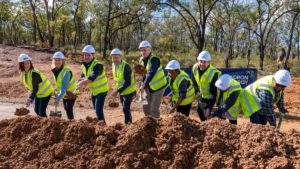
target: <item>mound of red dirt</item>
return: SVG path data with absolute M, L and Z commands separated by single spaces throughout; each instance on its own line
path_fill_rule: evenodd
M 147 117 L 129 125 L 117 124 L 113 126 L 107 126 L 102 122 L 98 122 L 95 120 L 74 120 L 68 121 L 60 119 L 51 119 L 28 116 L 7 120 L 0 121 L 0 168 L 10 169 L 11 168 L 300 168 L 300 133 L 293 131 L 286 133 L 276 132 L 273 128 L 268 126 L 254 125 L 249 124 L 241 126 L 234 126 L 225 121 L 217 119 L 212 119 L 206 122 L 200 123 L 178 114 L 163 119 L 157 120 Z

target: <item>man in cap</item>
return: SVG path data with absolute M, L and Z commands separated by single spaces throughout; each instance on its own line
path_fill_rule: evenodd
M 144 105 L 143 104 L 143 109 L 146 116 L 150 116 L 155 118 L 159 118 L 160 117 L 160 113 L 159 109 L 164 92 L 167 85 L 167 81 L 164 73 L 160 59 L 152 53 L 152 49 L 151 44 L 147 41 L 142 41 L 139 46 L 139 50 L 140 50 L 142 56 L 140 59 L 140 64 L 144 65 L 144 68 L 145 66 L 147 72 L 145 76 L 143 76 L 143 82 L 141 86 L 140 87 L 140 92 L 144 94 L 144 89 L 146 92 L 146 96 L 148 104 Z
M 112 91 L 112 96 L 115 97 L 119 94 L 120 96 L 120 100 L 122 104 L 125 117 L 125 124 L 132 123 L 132 118 L 131 114 L 130 107 L 132 100 L 135 95 L 136 91 L 135 78 L 132 70 L 129 64 L 126 62 L 121 58 L 122 54 L 120 50 L 116 48 L 111 51 L 112 62 L 112 67 L 113 77 L 115 81 L 115 88 L 113 92 Z
M 191 107 L 194 100 L 195 94 L 194 88 L 191 80 L 187 73 L 180 69 L 180 65 L 178 61 L 176 60 L 171 60 L 167 65 L 165 69 L 168 70 L 168 74 L 169 76 L 168 81 L 170 88 L 172 92 L 172 105 L 173 105 L 171 110 L 170 113 L 173 113 L 176 109 L 176 111 L 181 113 L 188 117 L 189 116 Z
M 266 76 L 247 86 L 243 91 L 242 95 L 241 104 L 243 111 L 245 115 L 251 116 L 250 118 L 251 122 L 264 125 L 268 123 L 276 128 L 276 121 L 273 108 L 273 104 L 276 104 L 282 114 L 288 113 L 284 107 L 283 101 L 284 95 L 284 89 L 291 84 L 291 78 L 290 73 L 286 70 L 279 70 L 273 75 Z
M 77 83 L 79 88 L 84 85 L 88 85 L 91 95 L 94 109 L 96 110 L 96 115 L 98 120 L 103 120 L 105 123 L 105 120 L 103 110 L 105 98 L 107 94 L 109 88 L 104 66 L 96 59 L 94 57 L 95 50 L 93 46 L 89 45 L 86 45 L 83 49 L 82 51 L 84 56 L 84 61 L 81 66 L 82 70 L 81 80 Z
M 197 60 L 198 62 L 193 66 L 192 73 L 192 79 L 194 86 L 194 87 L 200 98 L 198 102 L 198 106 L 197 111 L 201 120 L 202 121 L 208 120 L 207 119 L 207 117 L 211 115 L 211 111 L 215 103 L 219 93 L 216 86 L 215 87 L 215 82 L 216 82 L 221 73 L 221 72 L 210 64 L 211 58 L 211 57 L 208 51 L 203 51 L 198 55 Z

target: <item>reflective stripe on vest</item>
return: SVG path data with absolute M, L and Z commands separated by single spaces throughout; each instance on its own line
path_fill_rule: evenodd
M 258 89 L 262 90 L 266 90 L 270 92 L 272 95 L 275 101 L 275 103 L 278 101 L 282 94 L 282 91 L 280 94 L 277 100 L 275 100 L 275 94 L 273 86 L 272 86 L 274 82 L 274 78 L 271 74 L 270 76 L 266 76 L 249 85 L 244 89 L 243 94 L 243 98 L 241 102 L 242 106 L 244 102 L 244 104 L 247 106 L 243 106 L 243 111 L 245 115 L 250 115 L 258 111 L 262 108 L 259 97 L 258 97 L 256 92 Z
M 221 72 L 211 65 L 210 64 L 208 68 L 202 75 L 200 80 L 199 77 L 198 63 L 196 63 L 193 67 L 193 74 L 194 78 L 197 83 L 199 89 L 202 96 L 202 98 L 206 99 L 209 98 L 210 94 L 210 84 L 216 72 L 218 74 L 218 78 L 220 76 Z M 219 90 L 217 90 L 217 95 L 216 97 L 218 101 L 219 94 Z
M 55 75 L 53 75 L 54 77 L 55 83 L 57 87 L 57 89 L 61 89 L 63 81 L 64 78 L 66 73 L 68 72 L 72 73 L 71 69 L 66 65 L 63 65 L 63 68 L 58 75 L 56 79 Z M 73 74 L 70 80 L 69 78 L 69 82 L 67 87 L 67 91 L 69 91 L 73 92 L 75 90 L 76 86 L 76 82 Z
M 167 79 L 166 79 L 161 63 L 160 65 L 157 70 L 157 71 L 154 76 L 149 83 L 150 88 L 155 91 L 156 90 L 157 90 L 167 85 Z M 147 72 L 151 71 L 150 70 L 150 65 L 151 61 L 154 57 L 158 58 L 152 54 L 148 57 L 151 57 L 148 60 L 146 67 Z M 140 63 L 141 64 L 142 62 L 142 58 L 141 56 Z
M 115 64 L 112 65 L 113 73 L 113 77 L 116 83 L 116 88 L 119 89 L 123 86 L 125 82 L 124 77 L 124 70 L 126 65 L 130 66 L 126 62 L 122 60 L 119 66 L 119 67 L 117 71 L 116 68 Z M 132 71 L 131 75 L 131 79 L 130 84 L 121 94 L 122 95 L 126 95 L 132 93 L 136 90 L 135 79 L 133 71 Z
M 238 94 L 241 94 L 242 88 L 239 82 L 233 79 L 232 78 L 232 83 L 230 88 L 228 90 L 224 91 L 222 99 L 222 103 L 225 103 L 226 101 L 230 96 L 233 92 L 237 91 L 241 92 Z M 241 97 L 238 97 L 235 101 L 235 102 L 230 108 L 229 107 L 227 111 L 230 115 L 232 117 L 236 119 L 238 116 L 241 110 L 239 98 Z
M 96 79 L 88 84 L 90 91 L 91 91 L 93 96 L 95 96 L 101 93 L 107 92 L 109 88 L 107 79 L 105 73 L 105 68 L 103 65 L 103 70 L 102 74 L 98 75 Z M 83 73 L 84 77 L 87 78 L 90 76 L 95 66 L 101 63 L 98 60 L 94 59 L 91 64 L 87 71 L 84 65 L 81 66 Z
M 46 76 L 35 68 L 32 68 L 28 73 L 22 72 L 22 82 L 25 87 L 29 90 L 31 91 L 33 90 L 32 81 L 32 73 L 34 72 L 40 75 L 42 82 L 40 82 L 38 90 L 36 94 L 37 99 L 38 98 L 42 98 L 47 97 L 51 95 L 54 89 L 53 88 L 51 85 L 50 81 L 46 78 Z
M 186 93 L 186 97 L 184 98 L 180 104 L 181 105 L 186 105 L 191 104 L 194 100 L 195 96 L 195 92 L 194 88 L 192 84 L 192 82 L 187 73 L 186 73 L 182 70 L 180 70 L 180 72 L 177 76 L 172 85 L 170 88 L 172 91 L 172 101 L 176 103 L 178 101 L 179 97 L 179 87 L 181 83 L 184 79 L 189 81 L 190 82 L 190 86 L 188 88 Z M 170 83 L 171 79 L 169 76 L 169 81 Z

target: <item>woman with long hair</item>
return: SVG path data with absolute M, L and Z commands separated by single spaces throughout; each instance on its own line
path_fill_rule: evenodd
M 27 99 L 26 104 L 27 108 L 34 100 L 35 102 L 35 106 L 34 110 L 38 116 L 44 117 L 48 116 L 46 114 L 46 110 L 53 91 L 53 87 L 52 87 L 50 82 L 45 75 L 38 70 L 38 69 L 34 68 L 30 57 L 26 54 L 21 54 L 18 59 L 19 65 L 19 69 L 21 72 L 21 80 L 24 86 L 30 91 L 30 95 Z

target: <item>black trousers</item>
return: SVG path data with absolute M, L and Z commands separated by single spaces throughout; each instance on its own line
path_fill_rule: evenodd
M 190 113 L 190 108 L 191 110 L 192 103 L 190 104 L 181 106 L 179 105 L 176 109 L 176 111 L 181 113 L 188 117 Z
M 75 100 L 77 99 L 63 99 L 63 103 L 65 111 L 66 111 L 67 117 L 69 119 L 74 119 L 73 111 L 73 107 L 75 103 Z

